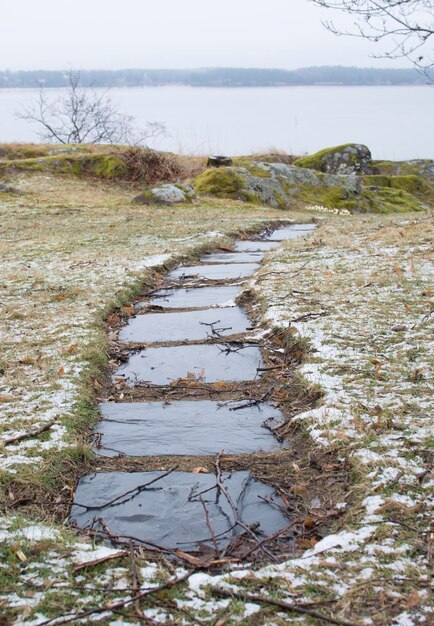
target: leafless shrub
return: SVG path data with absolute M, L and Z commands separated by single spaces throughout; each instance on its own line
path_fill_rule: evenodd
M 67 75 L 67 91 L 54 101 L 48 98 L 45 90 L 41 87 L 37 105 L 24 109 L 16 114 L 18 118 L 37 124 L 40 130 L 39 135 L 43 141 L 65 144 L 94 144 L 101 143 L 135 145 L 144 143 L 152 137 L 164 133 L 164 124 L 148 122 L 145 129 L 140 132 L 135 126 L 135 117 L 123 113 L 111 98 L 108 90 L 101 93 L 80 86 L 80 73 L 70 71 Z
M 128 169 L 128 178 L 133 182 L 143 182 L 150 185 L 162 182 L 174 182 L 188 178 L 198 174 L 205 169 L 205 159 L 200 159 L 192 157 L 181 157 L 173 154 L 140 147 L 132 147 L 121 153 Z

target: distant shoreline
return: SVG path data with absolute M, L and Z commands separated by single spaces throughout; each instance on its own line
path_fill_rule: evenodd
M 163 70 L 141 69 L 107 70 L 84 70 L 80 72 L 80 85 L 84 87 L 106 88 L 135 87 L 155 87 L 178 86 L 223 88 L 304 87 L 309 86 L 319 87 L 376 86 L 420 86 L 434 81 L 434 76 L 430 77 L 423 75 L 414 69 L 363 68 L 336 66 L 326 66 L 290 70 L 251 68 L 213 68 L 186 70 Z M 15 71 L 0 71 L 0 89 L 33 88 L 61 88 L 67 86 L 68 77 L 66 72 L 57 70 Z

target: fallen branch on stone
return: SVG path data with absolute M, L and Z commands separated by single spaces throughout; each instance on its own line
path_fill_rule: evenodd
M 142 485 L 138 485 L 138 486 L 114 498 L 110 501 L 100 505 L 96 506 L 89 505 L 85 505 L 75 502 L 72 504 L 74 505 L 87 510 L 100 510 L 108 507 L 114 504 L 118 505 L 123 504 L 125 500 L 118 502 L 120 499 L 130 495 L 137 491 L 138 494 L 149 486 L 154 483 L 173 472 L 178 468 L 178 464 L 167 471 L 161 474 L 161 475 Z

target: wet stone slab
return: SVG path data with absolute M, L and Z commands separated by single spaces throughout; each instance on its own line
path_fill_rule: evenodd
M 262 252 L 236 252 L 232 253 L 230 252 L 221 252 L 223 253 L 208 254 L 203 256 L 199 261 L 206 263 L 242 263 L 259 262 L 263 259 L 264 253 Z
M 187 345 L 167 347 L 146 348 L 133 354 L 113 375 L 113 380 L 118 383 L 120 379 L 133 386 L 141 382 L 147 382 L 158 385 L 166 385 L 180 378 L 195 378 L 203 382 L 213 382 L 222 381 L 229 382 L 254 380 L 257 376 L 257 368 L 264 367 L 259 347 L 252 345 L 209 344 L 207 345 Z
M 178 279 L 189 280 L 195 280 L 199 279 L 212 280 L 221 280 L 243 278 L 253 275 L 259 267 L 258 263 L 242 263 L 237 264 L 223 264 L 180 267 L 170 272 L 166 277 L 170 280 Z
M 236 522 L 232 509 L 222 491 L 216 487 L 216 477 L 212 474 L 195 474 L 175 471 L 146 487 L 146 485 L 160 477 L 162 472 L 124 473 L 114 472 L 92 474 L 82 478 L 77 487 L 70 517 L 71 522 L 82 528 L 90 527 L 96 518 L 102 518 L 102 522 L 113 534 L 133 537 L 142 542 L 148 542 L 167 549 L 180 549 L 186 551 L 196 548 L 199 542 L 211 545 L 211 533 L 207 525 L 203 505 L 198 497 L 199 493 L 208 512 L 210 525 L 221 547 L 227 544 L 232 536 L 242 533 L 243 529 Z M 256 481 L 246 472 L 222 473 L 223 483 L 239 512 L 239 517 L 245 525 L 260 524 L 256 531 L 258 538 L 269 536 L 288 525 L 289 521 L 278 508 L 265 502 L 260 498 L 275 498 L 274 490 L 265 484 Z
M 148 303 L 140 303 L 143 305 L 148 304 L 154 306 L 160 306 L 164 308 L 197 308 L 220 305 L 221 306 L 226 305 L 233 306 L 234 301 L 241 291 L 241 287 L 237 286 L 222 286 L 220 287 L 201 287 L 197 288 L 161 289 L 155 292 Z
M 274 248 L 278 247 L 279 242 L 275 241 L 257 241 L 243 240 L 235 243 L 234 248 L 235 252 L 265 252 Z
M 294 239 L 308 235 L 311 232 L 316 228 L 316 224 L 294 224 L 287 227 L 281 228 L 274 231 L 268 235 L 268 240 L 280 241 L 284 241 Z
M 208 401 L 180 401 L 169 404 L 160 402 L 128 403 L 104 403 L 99 406 L 103 420 L 97 424 L 98 446 L 95 451 L 100 456 L 116 456 L 120 454 L 131 456 L 190 455 L 213 455 L 223 450 L 228 454 L 252 453 L 259 450 L 270 451 L 282 448 L 268 428 L 261 425 L 265 422 L 274 425 L 284 420 L 282 413 L 278 409 L 267 403 L 235 410 L 230 409 L 242 406 L 242 402 L 219 405 L 218 402 Z
M 250 322 L 242 308 L 238 307 L 231 308 L 211 309 L 173 313 L 148 313 L 131 318 L 126 326 L 121 330 L 119 337 L 120 341 L 149 343 L 156 342 L 169 342 L 206 339 L 237 334 L 247 331 L 250 327 Z

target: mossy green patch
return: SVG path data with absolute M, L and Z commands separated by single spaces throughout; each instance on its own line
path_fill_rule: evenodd
M 197 177 L 195 183 L 195 190 L 198 195 L 212 195 L 221 198 L 235 198 L 242 199 L 243 181 L 240 175 L 232 168 L 215 168 L 207 170 Z
M 360 205 L 362 211 L 366 212 L 385 213 L 403 212 L 420 211 L 425 209 L 426 205 L 418 199 L 403 189 L 397 189 L 385 187 L 364 187 L 361 196 L 362 201 Z
M 249 171 L 253 176 L 261 178 L 271 178 L 272 176 L 270 172 L 264 168 L 256 165 L 249 168 Z
M 386 175 L 368 175 L 362 177 L 363 184 L 369 187 L 384 187 L 396 189 L 402 189 L 415 196 L 422 195 L 434 195 L 434 188 L 420 177 L 416 175 L 388 176 Z

